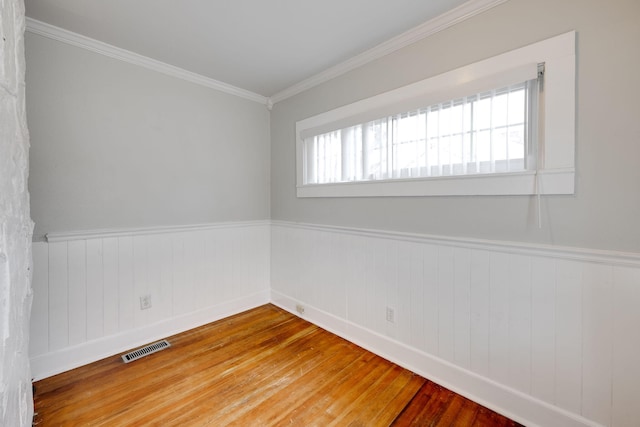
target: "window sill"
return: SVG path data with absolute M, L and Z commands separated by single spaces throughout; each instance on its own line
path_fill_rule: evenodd
M 575 173 L 573 168 L 540 170 L 537 176 L 535 171 L 512 173 L 467 175 L 415 179 L 402 179 L 324 184 L 310 184 L 297 187 L 297 197 L 301 198 L 314 197 L 383 197 L 406 196 L 458 196 L 481 195 L 527 195 L 574 194 Z M 539 193 L 536 189 L 536 181 L 539 181 Z

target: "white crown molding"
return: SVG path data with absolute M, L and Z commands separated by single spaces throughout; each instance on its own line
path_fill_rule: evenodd
M 398 50 L 419 41 L 503 3 L 509 0 L 469 0 L 461 5 L 399 35 L 341 63 L 327 69 L 271 96 L 271 101 L 275 103 L 279 102 L 330 80 Z
M 84 49 L 161 73 L 222 92 L 267 105 L 268 98 L 250 91 L 174 66 L 91 38 L 30 18 L 26 17 L 26 31 Z

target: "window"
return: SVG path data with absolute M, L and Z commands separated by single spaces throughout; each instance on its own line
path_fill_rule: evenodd
M 298 197 L 497 194 L 573 194 L 573 147 L 575 51 L 575 33 L 564 35 L 501 55 L 371 98 L 297 122 Z
M 537 118 L 531 113 L 537 111 L 529 106 L 537 91 L 537 80 L 530 80 L 514 85 L 444 102 L 310 137 L 304 139 L 305 166 L 304 184 L 316 184 L 338 182 L 445 176 L 452 175 L 523 171 L 532 166 L 528 160 L 530 124 Z

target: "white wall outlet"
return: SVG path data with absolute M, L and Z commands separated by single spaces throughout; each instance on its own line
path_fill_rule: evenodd
M 391 307 L 387 306 L 386 309 L 386 320 L 391 323 L 395 323 L 395 309 Z
M 296 311 L 300 314 L 304 314 L 305 310 L 304 306 L 301 304 L 296 304 Z
M 149 294 L 145 295 L 140 297 L 140 309 L 143 310 L 148 309 L 152 307 L 151 295 Z

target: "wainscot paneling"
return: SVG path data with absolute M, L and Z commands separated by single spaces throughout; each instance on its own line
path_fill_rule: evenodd
M 271 301 L 327 329 L 528 426 L 637 426 L 640 418 L 640 333 L 640 255 L 636 254 L 419 235 L 293 223 L 260 221 L 156 229 L 58 234 L 33 245 L 34 268 L 30 350 L 32 373 L 37 380 Z M 152 308 L 140 309 L 140 296 L 151 295 Z
M 640 255 L 523 244 L 446 238 L 281 222 L 272 222 L 271 300 L 276 304 L 385 357 L 529 426 L 637 426 L 640 419 L 640 333 Z
M 269 299 L 270 255 L 270 222 L 260 221 L 171 228 L 61 234 L 49 236 L 49 242 L 36 242 L 33 246 L 34 267 L 33 282 L 34 299 L 31 322 L 30 357 L 33 377 L 37 380 L 224 317 L 267 303 Z M 151 295 L 151 308 L 141 310 L 140 296 Z

